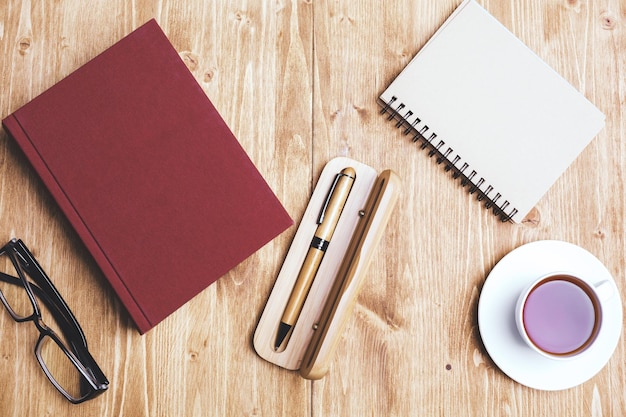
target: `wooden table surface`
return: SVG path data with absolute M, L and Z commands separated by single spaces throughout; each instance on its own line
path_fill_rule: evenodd
M 594 254 L 609 268 L 624 298 L 626 203 L 626 2 L 619 0 L 480 0 L 482 5 L 606 114 L 606 126 L 536 206 L 527 222 L 520 225 L 499 222 L 378 113 L 377 97 L 461 1 L 457 0 L 333 1 L 83 0 L 3 0 L 0 5 L 0 113 L 3 118 L 154 16 L 205 91 L 293 218 L 298 223 L 322 168 L 332 157 L 347 156 L 379 169 L 392 168 L 404 179 L 404 190 L 337 352 L 328 376 L 314 383 L 262 360 L 252 348 L 252 335 L 295 231 L 290 228 L 144 336 L 140 336 L 97 267 L 21 153 L 3 131 L 0 135 L 0 238 L 21 237 L 34 252 L 84 327 L 91 351 L 111 381 L 109 390 L 95 400 L 72 406 L 55 391 L 40 370 L 32 351 L 38 334 L 32 326 L 15 324 L 6 312 L 0 311 L 0 416 L 414 416 L 623 416 L 626 412 L 626 347 L 621 339 L 606 367 L 582 385 L 556 392 L 533 390 L 513 381 L 494 364 L 481 341 L 477 317 L 478 300 L 489 271 L 506 253 L 528 242 L 551 238 L 574 243 Z M 532 124 L 520 119 L 520 128 L 532 133 Z

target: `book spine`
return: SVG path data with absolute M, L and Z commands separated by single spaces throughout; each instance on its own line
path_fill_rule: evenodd
M 15 141 L 62 211 L 100 268 L 111 284 L 114 290 L 129 313 L 141 335 L 154 326 L 139 307 L 121 278 L 107 257 L 74 207 L 72 203 L 60 185 L 31 141 L 28 134 L 22 126 L 14 112 L 2 121 L 3 127 L 10 137 Z
M 403 135 L 412 135 L 413 143 L 420 143 L 420 150 L 428 149 L 428 157 L 436 157 L 437 165 L 445 162 L 444 167 L 445 172 L 451 172 L 454 179 L 459 179 L 462 187 L 470 186 L 467 190 L 470 194 L 476 194 L 477 201 L 485 201 L 485 208 L 489 209 L 504 222 L 510 222 L 518 212 L 515 207 L 481 177 L 477 177 L 477 172 L 471 168 L 470 164 L 464 161 L 461 156 L 453 153 L 453 149 L 445 146 L 445 141 L 437 138 L 437 134 L 433 131 L 403 103 L 394 95 L 388 103 L 380 99 L 378 103 L 382 106 L 381 115 L 387 114 L 388 121 L 396 121 L 395 127 L 402 130 Z M 414 120 L 409 121 L 410 117 Z

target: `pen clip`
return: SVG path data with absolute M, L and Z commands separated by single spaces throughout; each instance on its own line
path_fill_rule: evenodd
M 318 225 L 322 223 L 324 219 L 326 210 L 327 210 L 331 198 L 333 194 L 339 180 L 341 176 L 345 175 L 346 174 L 338 173 L 335 177 L 334 181 L 330 188 L 326 198 L 319 214 L 317 222 Z

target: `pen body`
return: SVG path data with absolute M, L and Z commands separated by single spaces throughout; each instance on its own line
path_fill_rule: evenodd
M 304 303 L 312 284 L 317 271 L 336 228 L 356 176 L 356 171 L 349 166 L 341 171 L 331 189 L 327 201 L 320 214 L 317 227 L 303 263 L 281 320 L 281 323 L 291 326 L 295 324 L 302 310 Z
M 293 326 L 297 320 L 309 291 L 313 281 L 312 277 L 314 277 L 321 262 L 325 252 L 311 247 L 308 251 L 293 289 L 281 321 L 286 324 Z

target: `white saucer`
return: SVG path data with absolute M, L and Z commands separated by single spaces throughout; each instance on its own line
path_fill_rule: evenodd
M 622 322 L 622 308 L 619 292 L 611 275 L 604 265 L 591 253 L 575 245 L 561 241 L 545 240 L 526 244 L 512 251 L 498 262 L 488 276 L 481 292 L 478 308 L 478 321 L 481 337 L 488 353 L 497 366 L 512 379 L 531 388 L 543 390 L 561 390 L 576 386 L 588 380 L 601 370 L 608 361 L 615 349 L 621 334 Z M 538 277 L 554 271 L 569 271 L 578 274 L 581 278 L 590 277 L 595 282 L 606 280 L 610 281 L 614 288 L 614 295 L 603 304 L 604 320 L 596 342 L 578 357 L 568 360 L 551 360 L 540 355 L 525 344 L 518 332 L 515 321 L 514 312 L 517 299 L 522 290 Z

